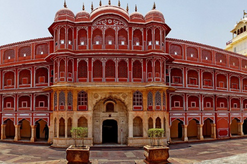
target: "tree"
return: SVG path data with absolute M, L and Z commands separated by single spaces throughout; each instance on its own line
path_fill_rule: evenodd
M 75 141 L 75 147 L 79 147 L 79 144 L 78 146 L 76 141 L 79 139 L 80 140 L 81 138 L 82 142 L 82 147 L 84 147 L 84 138 L 87 137 L 88 132 L 88 128 L 86 127 L 73 127 L 71 130 L 72 137 Z

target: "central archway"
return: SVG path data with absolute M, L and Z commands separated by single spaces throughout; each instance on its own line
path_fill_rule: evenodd
M 105 120 L 104 122 L 103 120 L 102 131 L 103 129 L 102 136 L 102 143 L 118 143 L 118 128 L 117 121 L 115 120 Z

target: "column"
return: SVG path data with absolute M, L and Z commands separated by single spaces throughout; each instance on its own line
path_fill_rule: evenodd
M 31 137 L 30 142 L 35 142 L 36 138 L 36 125 L 32 125 L 31 128 Z
M 88 138 L 92 138 L 93 129 L 93 125 L 92 116 L 91 116 L 89 117 L 88 118 Z
M 128 125 L 129 129 L 129 138 L 133 138 L 133 119 L 131 114 L 129 114 L 129 127 Z
M 145 114 L 143 118 L 143 137 L 146 138 L 148 137 L 148 116 Z
M 20 125 L 15 125 L 15 134 L 14 141 L 18 141 L 20 138 Z
M 53 139 L 52 138 L 54 137 L 54 131 L 53 133 L 53 137 L 51 135 L 51 130 L 52 132 L 51 126 L 48 126 L 49 130 L 48 136 L 48 140 L 47 143 L 51 143 Z
M 243 132 L 243 124 L 244 123 L 240 122 L 238 124 L 238 135 L 244 136 L 242 135 L 244 135 Z
M 6 138 L 5 131 L 6 126 L 7 125 L 3 124 L 1 126 L 1 140 L 5 139 Z
M 203 134 L 203 124 L 199 124 L 198 126 L 197 124 L 198 130 L 198 134 L 197 138 L 200 140 L 203 140 L 204 139 Z
M 58 119 L 56 124 L 57 128 L 56 126 L 57 134 L 57 136 L 55 137 L 59 138 L 59 124 L 60 120 Z
M 211 138 L 216 139 L 216 124 L 211 124 Z
M 68 131 L 67 133 L 68 129 L 68 123 L 67 114 L 65 117 L 65 138 L 69 138 L 67 137 L 68 135 Z
M 187 126 L 189 125 L 183 125 L 182 129 L 183 127 L 183 141 L 188 141 L 187 132 Z

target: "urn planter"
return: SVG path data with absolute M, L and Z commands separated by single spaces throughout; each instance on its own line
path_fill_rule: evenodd
M 76 147 L 73 145 L 69 146 L 66 150 L 66 158 L 68 162 L 68 164 L 91 164 L 90 160 L 89 162 L 90 151 L 90 147 L 86 146 L 80 147 Z
M 144 162 L 147 164 L 167 164 L 170 162 L 168 161 L 169 155 L 169 147 L 165 146 L 153 146 L 147 145 L 145 146 L 144 147 L 144 155 L 145 157 Z

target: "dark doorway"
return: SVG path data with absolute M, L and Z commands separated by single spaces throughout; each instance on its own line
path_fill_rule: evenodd
M 178 124 L 178 138 L 182 138 L 182 124 L 184 124 L 180 121 Z
M 102 131 L 103 130 L 102 137 L 103 141 L 102 139 L 102 143 L 119 143 L 117 142 L 118 136 L 118 130 L 117 121 L 113 120 L 105 120 L 103 123 Z
M 245 118 L 243 125 L 243 132 L 245 136 L 247 133 L 247 120 Z

